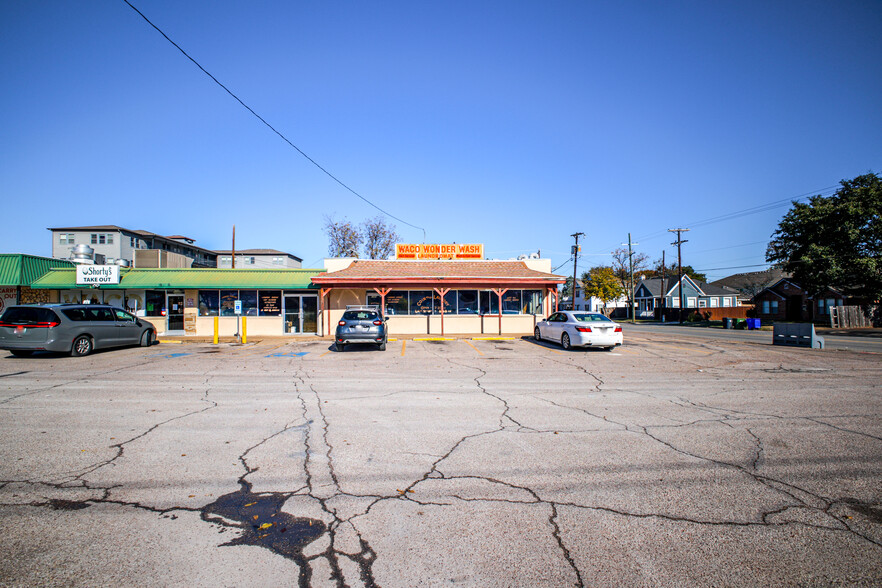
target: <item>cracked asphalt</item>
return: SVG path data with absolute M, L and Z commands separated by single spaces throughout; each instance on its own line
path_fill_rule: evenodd
M 568 350 L 523 339 L 507 341 L 397 341 L 384 352 L 356 348 L 339 354 L 327 340 L 275 340 L 246 345 L 183 344 L 114 350 L 80 358 L 47 355 L 24 359 L 0 355 L 0 578 L 2 586 L 730 586 L 882 586 L 882 363 L 880 354 L 796 349 L 722 340 L 699 341 L 664 332 L 626 331 L 626 346 L 613 352 Z

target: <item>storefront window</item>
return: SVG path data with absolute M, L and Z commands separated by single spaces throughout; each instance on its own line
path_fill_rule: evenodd
M 478 314 L 478 292 L 474 290 L 461 290 L 456 292 L 457 298 L 457 314 Z
M 240 290 L 239 295 L 242 305 L 242 316 L 257 316 L 257 290 Z
M 444 295 L 444 314 L 456 314 L 456 295 L 455 291 L 451 290 Z M 433 291 L 434 307 L 434 314 L 441 314 L 441 298 L 438 293 Z
M 146 316 L 162 316 L 162 312 L 165 308 L 165 292 L 160 290 L 147 290 L 145 294 L 145 306 Z
M 235 302 L 238 298 L 238 290 L 220 290 L 220 316 L 235 316 Z
M 485 315 L 492 314 L 499 314 L 498 296 L 495 292 L 489 291 L 480 291 L 480 312 Z
M 519 314 L 521 309 L 521 290 L 508 290 L 503 296 L 503 314 Z
M 523 310 L 523 314 L 542 314 L 542 299 L 541 292 L 537 290 L 524 290 L 522 300 Z
M 410 291 L 410 314 L 432 314 L 433 305 L 433 291 Z
M 409 312 L 409 299 L 407 291 L 390 291 L 385 298 L 386 310 L 385 314 L 388 316 L 397 315 L 407 315 Z
M 218 316 L 219 310 L 219 292 L 216 290 L 199 290 L 199 316 Z
M 259 291 L 259 314 L 262 316 L 281 316 L 281 291 L 274 290 Z

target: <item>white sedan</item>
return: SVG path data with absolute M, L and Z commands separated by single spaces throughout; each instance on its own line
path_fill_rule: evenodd
M 538 322 L 534 331 L 534 336 L 537 341 L 548 340 L 559 342 L 564 349 L 579 346 L 601 347 L 609 351 L 616 346 L 623 344 L 623 334 L 621 325 L 613 321 L 604 315 L 599 313 L 572 311 L 563 311 L 554 313 L 546 319 Z

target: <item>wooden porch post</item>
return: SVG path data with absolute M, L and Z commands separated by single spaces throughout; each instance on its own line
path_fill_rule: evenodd
M 326 323 L 327 333 L 328 337 L 330 334 L 330 314 L 329 303 L 327 306 L 325 303 L 325 297 L 330 294 L 331 288 L 320 288 L 320 299 L 321 303 L 322 311 L 327 311 L 326 318 L 324 322 Z
M 385 317 L 385 297 L 391 290 L 391 288 L 382 288 L 374 287 L 375 292 L 377 292 L 381 297 L 381 305 L 380 314 Z
M 502 335 L 502 326 L 501 322 L 502 316 L 502 297 L 508 289 L 504 288 L 504 289 L 500 288 L 491 290 L 498 295 L 498 308 L 499 330 L 499 335 Z
M 452 289 L 448 288 L 434 288 L 434 291 L 440 295 L 441 301 L 441 332 L 442 338 L 444 335 L 444 296 Z

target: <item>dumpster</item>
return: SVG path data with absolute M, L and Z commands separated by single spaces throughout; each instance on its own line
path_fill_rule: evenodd
M 723 325 L 724 329 L 733 329 L 734 327 L 734 320 L 731 318 L 723 318 Z
M 755 330 L 760 329 L 761 325 L 761 320 L 757 318 L 746 318 L 747 324 L 747 328 L 750 330 Z

